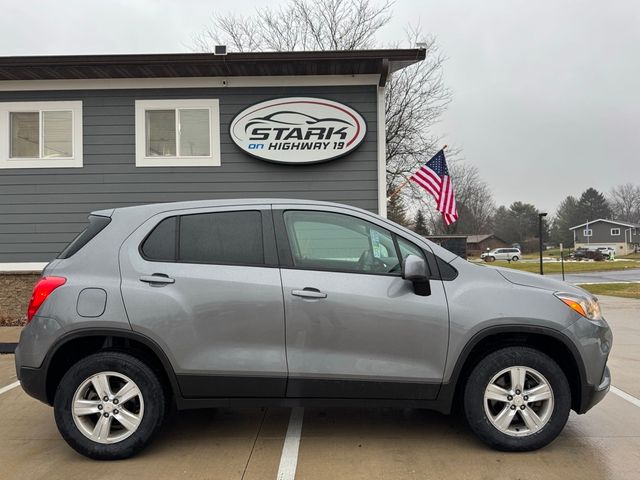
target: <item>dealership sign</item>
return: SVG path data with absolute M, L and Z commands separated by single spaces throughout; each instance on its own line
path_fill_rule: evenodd
M 347 154 L 359 146 L 364 139 L 366 132 L 366 123 L 360 114 L 346 105 L 325 99 L 301 97 L 275 99 L 257 104 L 239 113 L 231 123 L 230 132 L 232 140 L 243 150 L 256 157 L 273 162 L 288 164 L 306 164 L 327 161 Z

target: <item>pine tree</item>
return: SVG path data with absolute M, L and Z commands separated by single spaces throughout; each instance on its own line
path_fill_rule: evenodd
M 606 219 L 612 218 L 612 211 L 604 195 L 595 189 L 593 188 L 589 188 L 583 192 L 578 202 L 578 215 L 577 222 L 575 225 L 601 218 Z
M 400 194 L 392 194 L 391 198 L 387 201 L 387 218 L 394 222 L 406 227 L 409 226 L 410 222 L 407 218 L 407 208 Z
M 429 231 L 426 223 L 426 219 L 421 210 L 418 210 L 416 215 L 414 221 L 413 231 L 421 236 L 425 236 L 429 235 Z

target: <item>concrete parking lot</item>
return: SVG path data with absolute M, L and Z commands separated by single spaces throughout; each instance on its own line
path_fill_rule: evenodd
M 1 355 L 0 360 L 0 433 L 0 479 L 110 479 L 114 478 L 157 479 L 161 478 L 226 479 L 291 479 L 347 479 L 479 479 L 640 479 L 640 356 L 640 300 L 603 298 L 603 309 L 614 330 L 614 348 L 609 362 L 615 387 L 605 400 L 585 416 L 571 415 L 566 429 L 554 443 L 539 452 L 512 454 L 492 451 L 474 438 L 460 418 L 417 410 L 371 409 L 305 409 L 292 412 L 288 409 L 226 409 L 184 412 L 173 416 L 152 446 L 133 459 L 108 463 L 89 460 L 77 454 L 66 445 L 56 430 L 51 409 L 25 395 L 19 387 L 2 389 L 16 382 L 12 355 Z

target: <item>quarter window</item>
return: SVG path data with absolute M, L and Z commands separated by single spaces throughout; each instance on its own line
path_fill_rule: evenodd
M 136 165 L 140 167 L 153 166 L 220 166 L 219 139 L 219 105 L 216 99 L 206 100 L 166 100 L 136 101 Z
M 333 213 L 310 211 L 286 211 L 284 217 L 295 267 L 300 268 L 363 273 L 400 274 L 400 264 L 391 233 L 373 224 L 351 216 Z
M 37 168 L 82 167 L 82 102 L 34 102 L 0 103 L 0 168 Z

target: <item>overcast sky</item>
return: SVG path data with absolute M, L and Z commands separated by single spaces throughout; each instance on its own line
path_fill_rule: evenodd
M 491 185 L 498 205 L 518 200 L 530 202 L 544 210 L 552 211 L 567 194 L 577 194 L 590 185 L 602 191 L 624 182 L 640 183 L 640 4 L 637 0 L 581 1 L 550 0 L 537 2 L 514 0 L 459 1 L 425 0 L 396 0 L 393 20 L 380 34 L 382 43 L 402 39 L 404 26 L 420 17 L 423 29 L 436 35 L 440 47 L 448 58 L 444 69 L 446 84 L 453 92 L 453 101 L 437 130 L 448 144 L 461 148 L 467 162 L 477 165 L 483 178 Z M 278 5 L 278 0 L 201 1 L 197 0 L 60 0 L 54 1 L 0 0 L 0 55 L 171 52 L 188 51 L 192 33 L 202 28 L 213 9 L 247 14 L 266 5 Z

